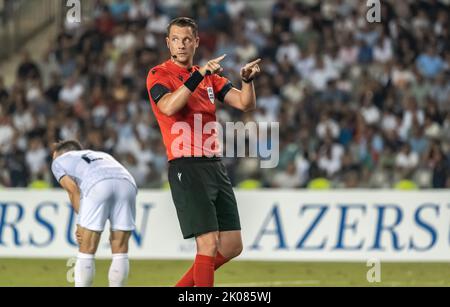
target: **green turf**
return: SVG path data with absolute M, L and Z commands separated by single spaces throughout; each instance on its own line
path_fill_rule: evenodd
M 369 268 L 364 263 L 268 262 L 234 261 L 221 268 L 216 275 L 216 286 L 248 286 L 252 287 L 265 286 L 402 286 L 450 286 L 450 263 L 381 263 L 381 276 L 382 282 L 373 284 L 367 282 L 366 275 Z M 66 266 L 67 261 L 63 260 L 9 259 L 0 259 L 0 286 L 73 286 L 66 281 L 67 271 L 71 268 Z M 172 286 L 189 266 L 190 261 L 131 261 L 130 267 L 129 286 Z M 110 261 L 96 260 L 96 271 L 95 286 L 107 286 L 107 274 Z

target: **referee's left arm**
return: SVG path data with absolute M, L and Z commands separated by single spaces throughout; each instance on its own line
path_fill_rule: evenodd
M 245 65 L 241 70 L 242 86 L 241 90 L 233 88 L 226 94 L 223 101 L 233 107 L 245 112 L 251 111 L 256 108 L 256 95 L 253 80 L 256 76 L 256 75 L 260 73 L 260 69 L 258 64 L 261 60 L 259 59 Z

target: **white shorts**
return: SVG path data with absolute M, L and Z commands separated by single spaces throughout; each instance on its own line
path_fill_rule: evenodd
M 133 184 L 124 179 L 108 179 L 96 183 L 82 199 L 80 205 L 79 216 L 78 216 L 80 226 L 89 230 L 99 232 L 103 231 L 107 220 L 110 220 L 111 230 L 116 231 L 131 231 L 135 229 L 135 220 L 136 210 L 135 208 L 137 191 Z

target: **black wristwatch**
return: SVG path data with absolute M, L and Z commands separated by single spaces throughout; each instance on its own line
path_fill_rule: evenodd
M 253 78 L 247 79 L 241 78 L 244 83 L 250 83 L 255 79 Z

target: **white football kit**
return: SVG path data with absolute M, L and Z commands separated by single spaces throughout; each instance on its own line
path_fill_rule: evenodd
M 116 160 L 109 154 L 102 152 L 87 150 L 73 151 L 67 152 L 56 158 L 52 164 L 52 171 L 58 182 L 65 176 L 71 177 L 77 184 L 80 190 L 80 207 L 78 217 L 78 224 L 84 228 L 94 231 L 103 231 L 106 221 L 109 219 L 112 231 L 131 231 L 135 229 L 135 207 L 137 191 L 137 187 L 134 179 L 128 171 Z

